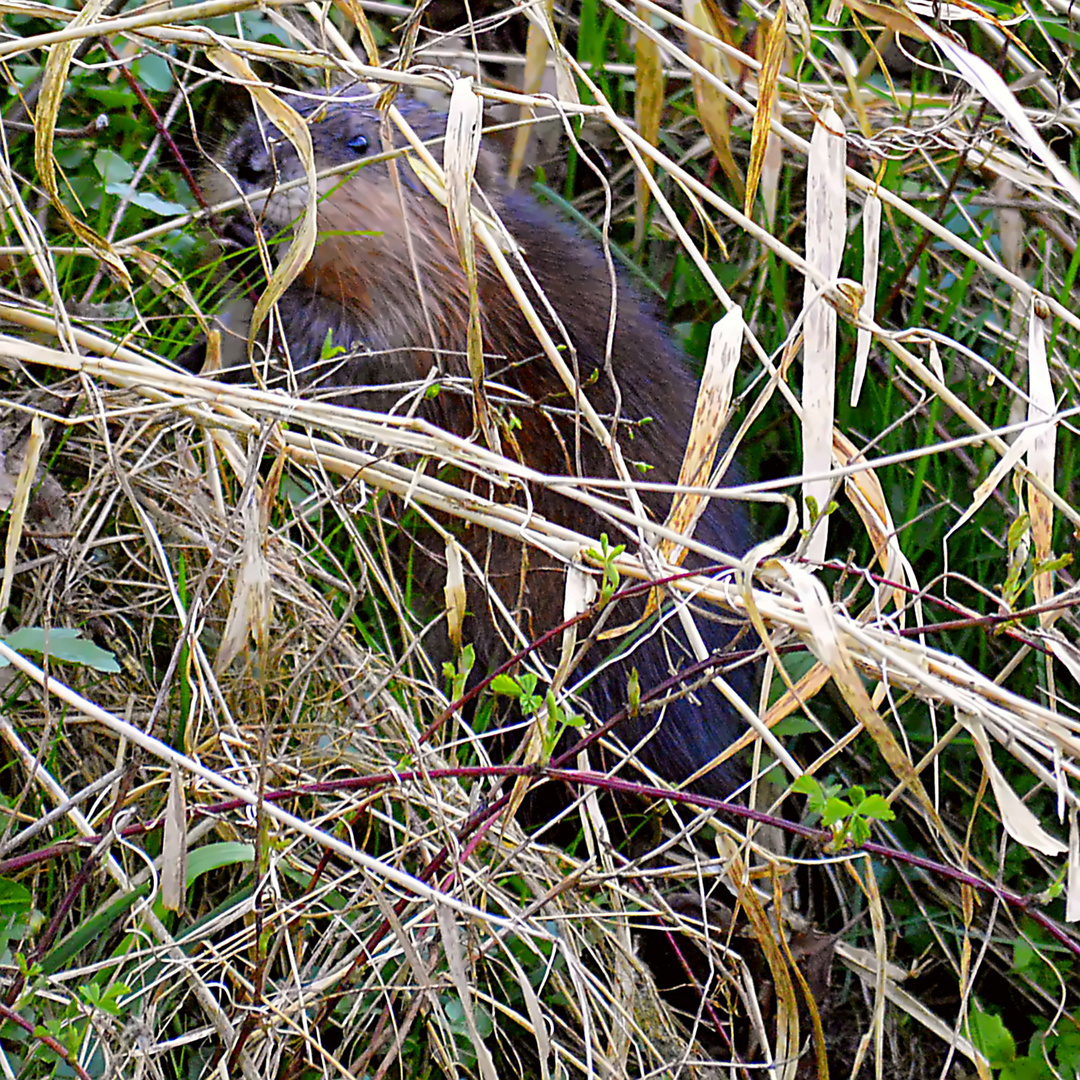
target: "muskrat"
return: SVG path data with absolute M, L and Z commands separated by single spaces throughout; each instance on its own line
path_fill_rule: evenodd
M 443 379 L 438 393 L 410 403 L 420 416 L 462 437 L 475 430 L 466 357 L 468 290 L 445 212 L 404 161 L 397 162 L 397 185 L 383 160 L 320 181 L 319 240 L 309 264 L 277 303 L 277 323 L 299 385 L 341 388 L 340 401 L 388 411 L 402 398 L 401 384 L 421 383 L 435 368 Z M 601 251 L 530 195 L 504 184 L 491 157 L 481 157 L 482 187 L 564 325 L 553 337 L 571 343 L 579 384 L 600 414 L 612 417 L 618 401 L 618 434 L 632 437 L 632 458 L 647 463 L 649 481 L 676 483 L 696 399 L 696 384 L 684 355 L 643 297 L 621 274 L 613 277 Z M 478 247 L 478 276 L 488 385 L 516 390 L 503 405 L 503 451 L 545 474 L 612 478 L 612 458 L 575 415 L 575 404 L 491 261 Z M 702 769 L 744 731 L 745 724 L 712 685 L 667 702 L 663 716 L 645 710 L 616 729 L 649 768 L 677 783 Z M 509 538 L 472 528 L 461 537 L 530 640 L 563 621 L 565 567 L 552 557 Z M 206 178 L 207 194 L 216 201 L 272 189 L 304 175 L 294 147 L 261 115 L 244 122 Z M 386 129 L 371 97 L 289 100 L 308 120 L 318 170 L 381 153 Z M 629 671 L 636 667 L 644 691 L 695 659 L 672 618 L 642 635 L 628 655 L 603 666 L 588 682 L 584 696 L 601 722 L 626 707 Z M 476 646 L 477 677 L 511 656 L 484 589 L 474 581 L 469 585 L 465 638 Z M 539 487 L 526 504 L 549 520 L 635 548 L 638 539 L 577 502 Z M 748 524 L 740 503 L 712 501 L 697 525 L 695 539 L 739 556 L 750 547 Z M 294 224 L 305 203 L 304 191 L 294 188 L 251 200 L 258 222 L 241 221 L 238 234 L 249 239 L 254 224 L 270 238 Z M 412 569 L 414 595 L 441 597 L 447 569 L 430 535 L 413 539 L 411 550 L 395 552 Z M 445 135 L 445 116 L 417 102 L 398 98 L 398 106 L 422 140 Z M 707 773 L 693 785 L 703 794 L 728 795 L 738 771 L 730 764 Z M 697 620 L 710 650 L 730 644 L 734 630 L 712 612 Z M 650 492 L 641 497 L 656 521 L 664 522 L 671 495 Z M 632 622 L 643 608 L 623 603 L 608 626 Z M 745 698 L 753 679 L 745 665 L 730 677 Z M 612 284 L 617 285 L 617 317 L 607 366 Z M 601 660 L 622 644 L 594 643 L 589 660 Z M 321 371 L 328 335 L 338 355 Z M 446 641 L 434 649 L 438 660 L 451 655 Z

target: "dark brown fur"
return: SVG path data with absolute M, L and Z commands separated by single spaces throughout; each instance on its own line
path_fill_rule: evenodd
M 401 160 L 397 166 L 404 207 L 384 162 L 329 180 L 317 214 L 321 240 L 304 272 L 279 302 L 279 318 L 288 353 L 301 385 L 321 384 L 317 363 L 329 332 L 350 357 L 334 361 L 328 385 L 345 389 L 341 401 L 389 411 L 402 399 L 400 384 L 425 379 L 433 367 L 457 381 L 420 405 L 420 415 L 459 435 L 470 436 L 474 426 L 466 369 L 467 288 L 444 211 Z M 628 460 L 647 462 L 649 480 L 675 483 L 695 403 L 696 385 L 684 357 L 643 299 L 620 275 L 617 280 L 617 320 L 608 371 L 605 362 L 613 282 L 603 254 L 530 196 L 507 188 L 496 175 L 483 175 L 483 188 L 526 256 L 528 264 L 566 327 L 580 384 L 595 407 L 610 419 L 621 394 L 618 433 Z M 489 390 L 505 421 L 512 412 L 516 425 L 502 424 L 502 450 L 544 473 L 607 478 L 614 474 L 609 455 L 575 415 L 574 404 L 494 267 L 481 256 L 479 278 Z M 659 730 L 655 711 L 623 724 L 618 733 L 628 745 L 646 739 L 640 758 L 670 780 L 680 781 L 712 759 L 743 730 L 743 723 L 715 689 L 669 703 Z M 564 568 L 555 559 L 507 538 L 470 529 L 462 537 L 530 640 L 563 620 Z M 210 195 L 223 199 L 286 183 L 303 174 L 294 149 L 265 118 L 252 118 L 226 147 L 219 171 L 211 174 Z M 694 659 L 672 619 L 640 641 L 629 660 L 610 665 L 593 679 L 585 694 L 601 721 L 625 706 L 629 666 L 637 666 L 646 689 Z M 369 100 L 333 101 L 321 111 L 298 99 L 291 103 L 314 120 L 310 125 L 318 169 L 381 152 L 381 120 Z M 512 497 L 550 520 L 636 549 L 637 537 L 573 501 L 540 488 Z M 508 656 L 506 640 L 481 588 L 470 588 L 465 637 L 476 645 L 479 669 L 489 670 Z M 750 544 L 741 506 L 715 501 L 696 528 L 695 539 L 739 556 Z M 420 537 L 412 564 L 417 593 L 441 598 L 446 571 L 429 537 Z M 253 203 L 265 236 L 294 222 L 304 198 L 296 192 Z M 445 118 L 414 102 L 398 102 L 412 126 L 425 139 L 442 137 Z M 712 616 L 698 619 L 710 648 L 723 648 L 733 631 Z M 715 769 L 698 783 L 699 790 L 718 795 L 729 792 L 734 771 Z M 651 493 L 643 497 L 655 520 L 664 521 L 671 496 Z M 636 609 L 624 603 L 609 625 L 632 622 Z M 736 689 L 748 693 L 750 680 L 746 672 L 733 676 Z M 597 644 L 588 656 L 598 663 L 611 646 Z M 516 400 L 499 393 L 499 385 L 517 390 Z M 407 250 L 406 234 L 412 239 L 416 270 Z

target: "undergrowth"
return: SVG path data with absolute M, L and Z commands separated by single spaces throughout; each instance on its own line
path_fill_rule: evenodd
M 1066 5 L 903 8 L 788 9 L 774 99 L 757 75 L 776 9 L 585 2 L 554 17 L 564 113 L 536 126 L 521 181 L 634 270 L 701 371 L 715 324 L 736 307 L 743 339 L 727 432 L 739 448 L 724 484 L 750 500 L 760 548 L 743 587 L 699 577 L 698 618 L 724 607 L 769 632 L 763 700 L 746 703 L 779 742 L 751 730 L 743 753 L 761 782 L 720 808 L 631 770 L 600 771 L 579 710 L 518 664 L 478 687 L 475 649 L 447 663 L 428 648 L 445 599 L 421 595 L 389 554 L 399 527 L 422 537 L 428 513 L 459 514 L 469 492 L 443 503 L 434 478 L 501 477 L 491 460 L 436 434 L 230 381 L 201 381 L 185 367 L 236 284 L 228 282 L 212 218 L 189 181 L 251 108 L 236 56 L 267 86 L 369 77 L 358 4 L 156 8 L 123 28 L 108 22 L 143 10 L 89 5 L 5 14 L 2 295 L 4 575 L 0 882 L 3 1062 L 8 1076 L 474 1076 L 779 1075 L 1072 1077 L 1079 1068 L 1075 858 L 1077 746 L 1074 590 L 1077 200 L 1010 112 L 1015 106 L 1076 176 L 1074 27 Z M 517 121 L 527 20 L 493 1 L 465 28 L 455 5 L 432 6 L 415 39 L 381 8 L 362 24 L 405 92 L 429 93 L 475 65 L 495 123 Z M 834 417 L 802 409 L 820 372 L 803 365 L 807 266 L 822 265 L 808 226 L 808 145 L 830 105 L 845 125 L 841 262 L 818 283 L 838 317 Z M 588 536 L 578 553 L 614 605 L 646 573 L 635 555 Z M 803 504 L 807 432 L 824 424 L 835 483 Z M 671 217 L 644 186 L 627 143 L 654 124 L 663 160 L 653 170 Z M 876 290 L 868 295 L 867 205 L 883 198 Z M 981 67 L 958 80 L 947 42 L 1002 73 L 1012 106 Z M 408 491 L 394 488 L 391 461 L 422 462 Z M 858 401 L 851 399 L 861 332 L 872 338 Z M 743 207 L 751 161 L 764 155 L 763 179 Z M 775 141 L 752 136 L 753 113 L 768 111 Z M 653 687 L 629 687 L 626 709 L 648 708 Z M 824 519 L 830 531 L 823 557 L 807 527 Z M 514 132 L 487 141 L 509 163 Z M 649 40 L 659 47 L 664 81 L 650 74 Z M 937 32 L 936 46 L 891 33 Z M 497 527 L 478 510 L 469 529 Z

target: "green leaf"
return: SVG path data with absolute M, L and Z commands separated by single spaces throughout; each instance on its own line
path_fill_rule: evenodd
M 122 183 L 130 180 L 134 174 L 134 168 L 118 154 L 114 151 L 103 148 L 97 151 L 94 156 L 95 167 L 100 176 L 108 183 Z
M 171 69 L 164 57 L 152 53 L 141 56 L 132 65 L 134 75 L 140 84 L 159 92 L 167 92 L 172 88 L 174 81 Z
M 845 801 L 836 797 L 828 798 L 822 813 L 823 823 L 827 826 L 831 826 L 850 817 L 854 811 L 852 806 Z
M 1069 1075 L 1080 1075 L 1080 1032 L 1074 1028 L 1063 1031 L 1058 1035 L 1049 1037 L 1054 1043 L 1059 1068 Z M 1075 1013 L 1072 1022 L 1076 1022 Z
M 64 146 L 57 145 L 54 150 L 54 156 L 58 165 L 66 171 L 74 171 L 86 161 L 89 155 L 85 146 L 80 145 Z
M 1014 955 L 1012 966 L 1017 971 L 1023 971 L 1036 962 L 1038 955 L 1030 943 L 1019 937 L 1014 944 L 1013 951 Z
M 1026 1056 L 1017 1059 L 1002 1068 L 998 1080 L 1053 1080 L 1054 1074 L 1044 1060 Z
M 865 843 L 870 839 L 870 829 L 865 819 L 855 815 L 851 820 L 848 832 L 848 837 L 851 843 L 855 846 L 860 846 Z
M 459 998 L 453 997 L 444 1000 L 444 1012 L 452 1028 L 459 1033 L 466 1033 L 467 1029 L 464 1021 L 465 1011 L 464 1007 Z
M 255 857 L 255 845 L 237 841 L 223 841 L 202 846 L 189 851 L 185 886 L 190 886 L 199 877 L 219 867 L 253 862 Z M 154 913 L 163 920 L 168 916 L 159 894 L 154 903 Z
M 189 885 L 203 874 L 223 866 L 253 862 L 255 857 L 254 845 L 237 841 L 223 841 L 198 847 L 188 853 L 187 884 Z
M 986 1056 L 991 1066 L 995 1068 L 1002 1068 L 1016 1060 L 1016 1047 L 1015 1040 L 998 1015 L 984 1012 L 974 1007 L 970 1014 L 970 1029 L 973 1042 Z
M 35 653 L 47 656 L 53 661 L 63 661 L 80 664 L 104 672 L 115 673 L 121 670 L 113 654 L 80 637 L 81 630 L 69 628 L 51 628 L 47 630 L 39 627 L 25 627 L 16 630 L 2 639 L 12 649 L 21 653 Z M 0 667 L 7 666 L 7 661 L 0 658 Z
M 85 1002 L 113 1016 L 120 1016 L 122 1011 L 119 1002 L 120 998 L 130 993 L 130 988 L 122 982 L 112 983 L 103 989 L 99 984 L 91 982 L 79 988 L 80 995 Z
M 823 795 L 823 790 L 821 784 L 814 776 L 807 774 L 803 774 L 794 780 L 792 784 L 792 789 L 795 793 L 802 794 L 813 797 Z
M 1010 525 L 1007 535 L 1008 551 L 1013 551 L 1017 548 L 1020 542 L 1030 525 L 1030 517 L 1026 514 L 1022 514 Z
M 875 794 L 865 797 L 858 805 L 856 811 L 860 816 L 873 820 L 884 821 L 890 821 L 895 820 L 895 815 L 886 799 L 882 795 Z
M 477 1031 L 481 1038 L 485 1038 L 493 1032 L 494 1028 L 494 1024 L 490 1014 L 481 1006 L 477 1006 L 475 1010 L 474 1021 Z
M 343 355 L 347 351 L 345 347 L 335 344 L 333 338 L 333 329 L 328 329 L 322 346 L 320 359 L 324 362 L 328 361 L 339 355 Z
M 1080 35 L 1066 26 L 1056 23 L 1049 19 L 1040 20 L 1040 25 L 1050 37 L 1054 38 L 1066 44 L 1069 49 L 1075 49 L 1080 47 Z
M 43 958 L 40 969 L 46 974 L 53 974 L 63 969 L 71 963 L 72 958 L 97 939 L 107 939 L 121 927 L 126 913 L 149 894 L 149 886 L 144 884 L 125 895 L 79 926 Z
M 187 208 L 179 203 L 166 200 L 151 192 L 141 192 L 124 182 L 108 182 L 106 186 L 106 192 L 124 199 L 137 206 L 152 213 L 165 217 L 175 216 L 187 213 Z
M 0 918 L 5 918 L 15 914 L 22 914 L 30 910 L 31 904 L 31 892 L 20 883 L 8 879 L 0 878 Z
M 126 84 L 119 83 L 114 86 L 98 83 L 98 84 L 81 88 L 81 92 L 86 96 L 96 101 L 106 108 L 120 112 L 128 109 L 137 103 L 135 97 Z
M 520 698 L 522 693 L 522 689 L 515 679 L 505 674 L 500 674 L 493 679 L 491 683 L 491 688 L 494 693 L 516 698 Z
M 792 786 L 796 792 L 808 796 L 808 811 L 812 814 L 820 814 L 824 809 L 829 793 L 815 777 L 805 774 L 796 779 Z
M 786 738 L 815 733 L 819 730 L 818 725 L 811 721 L 801 716 L 792 715 L 778 722 L 772 729 L 777 736 Z
M 22 89 L 26 88 L 41 75 L 42 69 L 40 65 L 32 64 L 11 64 L 10 70 L 17 86 Z

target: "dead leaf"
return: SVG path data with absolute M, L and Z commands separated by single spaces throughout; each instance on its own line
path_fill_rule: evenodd
M 307 179 L 305 212 L 295 227 L 292 242 L 281 257 L 254 310 L 249 331 L 249 341 L 254 341 L 273 304 L 279 299 L 308 263 L 314 250 L 317 232 L 317 183 L 313 149 L 308 125 L 301 115 L 262 84 L 251 67 L 240 56 L 216 46 L 206 52 L 207 58 L 225 73 L 231 75 L 247 88 L 255 104 L 294 147 Z
M 467 597 L 461 550 L 456 540 L 448 535 L 445 546 L 447 565 L 446 583 L 444 587 L 444 598 L 447 621 L 447 632 L 451 645 L 456 652 L 462 648 L 462 631 L 467 605 Z
M 826 555 L 829 523 L 825 513 L 834 485 L 827 474 L 831 471 L 835 403 L 837 312 L 824 298 L 820 283 L 808 274 L 804 285 L 803 436 L 803 473 L 809 478 L 803 482 L 804 528 L 813 530 L 805 554 L 811 562 L 824 562 Z M 846 236 L 846 146 L 843 122 L 829 105 L 817 119 L 811 141 L 807 181 L 806 259 L 828 283 L 838 278 Z M 819 518 L 812 524 L 809 506 L 811 498 L 816 504 Z
M 1032 306 L 1028 323 L 1028 420 L 1032 422 L 1047 421 L 1032 430 L 1026 464 L 1033 475 L 1053 490 L 1055 480 L 1055 455 L 1057 427 L 1052 419 L 1056 412 L 1055 394 L 1049 368 L 1046 345 L 1046 322 L 1039 312 L 1037 300 Z M 1027 486 L 1027 503 L 1036 562 L 1045 563 L 1053 558 L 1053 503 L 1030 482 Z M 1036 604 L 1047 605 L 1053 599 L 1055 588 L 1055 575 L 1053 571 L 1045 571 L 1036 574 L 1032 582 Z M 1049 610 L 1040 613 L 1040 624 L 1044 629 L 1049 626 L 1053 616 Z
M 728 102 L 711 83 L 697 74 L 692 74 L 692 83 L 698 116 L 709 139 L 716 159 L 740 201 L 744 198 L 745 183 L 731 148 L 731 133 Z M 686 49 L 691 58 L 719 79 L 730 84 L 733 80 L 733 73 L 725 57 L 713 46 L 693 35 L 686 38 Z M 711 14 L 710 5 L 702 0 L 683 0 L 683 12 L 685 20 L 712 37 L 722 38 L 721 30 Z
M 637 33 L 635 40 L 635 73 L 636 77 L 635 116 L 638 132 L 653 146 L 659 146 L 660 126 L 664 108 L 665 82 L 659 49 L 655 41 L 644 33 Z M 639 248 L 644 242 L 650 195 L 649 187 L 641 173 L 635 173 L 635 246 Z M 646 155 L 644 162 L 650 173 L 655 173 L 655 161 Z M 650 17 L 647 11 L 639 9 L 638 15 L 646 20 Z
M 958 713 L 957 717 L 971 733 L 980 760 L 989 777 L 1003 825 L 1008 835 L 1026 848 L 1048 856 L 1060 855 L 1068 850 L 1069 846 L 1044 830 L 1036 817 L 1011 786 L 993 761 L 990 744 L 981 721 L 975 716 Z
M 163 833 L 160 882 L 162 904 L 166 910 L 177 912 L 184 910 L 187 879 L 187 825 L 184 777 L 177 764 L 173 762 L 170 769 L 170 781 Z
M 866 198 L 862 215 L 863 267 L 862 284 L 864 292 L 863 301 L 864 308 L 872 319 L 876 306 L 876 290 L 878 274 L 880 246 L 881 202 L 877 195 L 869 194 Z M 851 394 L 851 406 L 857 406 L 865 376 L 873 335 L 869 329 L 857 327 L 856 353 Z
M 771 123 L 778 99 L 778 80 L 787 45 L 787 0 L 781 0 L 770 23 L 764 28 L 764 44 L 758 83 L 758 98 L 754 115 L 749 163 L 744 204 L 744 212 L 748 218 L 752 216 L 754 199 L 761 179 L 771 132 Z

